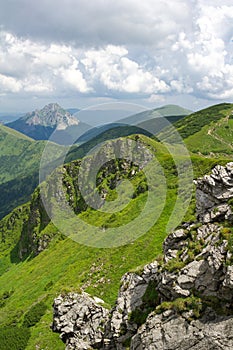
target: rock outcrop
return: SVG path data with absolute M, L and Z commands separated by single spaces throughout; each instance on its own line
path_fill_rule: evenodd
M 109 312 L 104 308 L 102 306 L 103 301 L 97 298 L 93 299 L 85 293 L 81 294 L 71 293 L 65 297 L 59 296 L 54 303 L 54 308 L 55 312 L 54 315 L 53 330 L 57 331 L 61 333 L 61 338 L 66 344 L 68 350 L 78 349 L 89 350 L 90 346 L 100 349 L 103 343 L 104 327 Z
M 211 174 L 201 179 L 196 180 L 197 190 L 196 201 L 198 222 L 186 223 L 166 238 L 163 246 L 164 254 L 163 261 L 156 261 L 145 266 L 141 272 L 128 273 L 123 276 L 120 291 L 114 308 L 109 311 L 105 309 L 85 294 L 61 296 L 55 299 L 53 330 L 59 332 L 68 349 L 92 349 L 121 350 L 125 349 L 140 350 L 166 350 L 175 349 L 184 350 L 188 349 L 197 350 L 233 349 L 233 235 L 231 227 L 232 217 L 231 198 L 233 198 L 233 163 L 228 163 L 226 167 L 218 166 L 214 168 Z
M 233 215 L 231 207 L 228 203 L 231 198 L 233 198 L 233 162 L 226 164 L 225 167 L 218 165 L 213 169 L 211 175 L 206 175 L 201 179 L 195 181 L 197 189 L 196 188 L 197 204 L 197 218 L 201 221 L 205 223 L 209 222 L 218 221 L 224 219 L 232 221 L 233 219 Z
M 196 320 L 188 321 L 186 316 L 179 316 L 173 311 L 169 311 L 165 312 L 161 315 L 151 314 L 146 321 L 146 323 L 139 329 L 137 333 L 132 339 L 130 349 L 137 350 L 171 350 L 208 350 L 227 349 L 229 350 L 233 348 L 233 322 L 232 317 L 224 317 L 216 315 L 211 309 L 208 309 L 200 320 Z

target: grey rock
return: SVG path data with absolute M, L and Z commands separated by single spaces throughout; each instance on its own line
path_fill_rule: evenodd
M 122 277 L 120 290 L 114 308 L 109 312 L 100 305 L 100 300 L 92 298 L 86 294 L 79 295 L 72 293 L 67 296 L 56 298 L 54 302 L 54 315 L 53 330 L 59 332 L 68 349 L 76 349 L 83 350 L 92 349 L 115 350 L 127 350 L 126 343 L 131 339 L 130 350 L 226 350 L 233 349 L 233 277 L 232 254 L 227 237 L 223 235 L 221 222 L 225 220 L 232 221 L 232 211 L 228 201 L 233 195 L 233 161 L 224 167 L 216 166 L 211 173 L 196 181 L 197 189 L 197 214 L 200 222 L 186 223 L 180 228 L 171 233 L 165 240 L 163 246 L 164 255 L 162 263 L 154 262 L 145 266 L 140 273 L 127 273 Z M 133 312 L 145 312 L 146 308 L 144 296 L 151 281 L 155 290 L 157 303 L 172 302 L 179 298 L 198 296 L 200 300 L 196 306 L 203 305 L 203 301 L 209 300 L 209 307 L 202 310 L 199 320 L 194 305 L 193 309 L 177 310 L 172 303 L 166 304 L 171 308 L 159 314 L 159 307 L 150 313 L 151 309 L 146 313 L 146 322 L 140 326 L 131 316 Z M 215 310 L 223 312 L 224 316 L 217 315 Z
M 195 181 L 196 187 L 196 201 L 197 213 L 198 219 L 205 223 L 221 220 L 221 219 L 232 220 L 233 218 L 233 214 L 231 208 L 227 203 L 229 199 L 233 198 L 233 162 L 226 164 L 225 167 L 217 165 L 212 171 L 211 175 L 207 175 L 202 178 Z
M 59 332 L 61 338 L 66 345 L 66 350 L 80 349 L 85 350 L 90 350 L 93 346 L 100 349 L 103 345 L 104 327 L 108 317 L 108 311 L 87 294 L 86 293 L 80 294 L 74 293 L 70 293 L 65 296 L 59 296 L 54 301 L 54 315 L 52 328 L 54 332 Z
M 224 317 L 218 316 L 210 310 L 207 310 L 202 319 L 189 322 L 184 316 L 184 315 L 178 316 L 174 314 L 168 316 L 164 313 L 160 315 L 151 314 L 147 319 L 146 323 L 141 327 L 131 341 L 130 350 L 193 350 L 218 350 L 222 349 L 229 350 L 233 348 L 233 317 Z

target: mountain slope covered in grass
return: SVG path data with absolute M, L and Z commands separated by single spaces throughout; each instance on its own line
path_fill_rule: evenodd
M 87 131 L 77 139 L 77 143 L 85 142 L 89 141 L 94 138 L 108 130 L 119 127 L 131 128 L 129 127 L 132 126 L 132 129 L 137 126 L 142 129 L 144 128 L 152 133 L 155 128 L 154 126 L 158 120 L 157 118 L 161 118 L 166 117 L 169 121 L 169 122 L 173 123 L 182 118 L 190 114 L 191 111 L 175 105 L 167 105 L 162 107 L 150 110 L 147 110 L 143 112 L 135 114 L 129 117 L 120 119 L 114 123 L 105 124 L 91 129 Z
M 57 334 L 52 333 L 50 327 L 52 320 L 52 304 L 55 297 L 60 293 L 64 295 L 70 291 L 84 291 L 104 299 L 107 308 L 113 306 L 116 299 L 122 275 L 129 270 L 139 270 L 141 266 L 159 257 L 162 251 L 162 244 L 167 234 L 166 228 L 177 198 L 177 171 L 174 161 L 165 144 L 147 136 L 139 135 L 131 135 L 131 140 L 140 140 L 155 156 L 161 165 L 166 177 L 167 188 L 166 203 L 161 214 L 156 223 L 143 235 L 133 242 L 114 248 L 95 248 L 78 243 L 59 232 L 47 215 L 41 200 L 41 193 L 39 187 L 34 191 L 30 202 L 20 206 L 0 221 L 0 333 L 9 344 L 11 339 L 18 339 L 18 333 L 23 334 L 27 344 L 22 344 L 21 349 L 32 350 L 38 349 L 57 350 L 64 350 L 64 345 Z M 146 175 L 131 163 L 123 162 L 118 159 L 109 163 L 99 171 L 97 182 L 98 191 L 111 203 L 117 196 L 114 185 L 122 180 L 129 180 L 133 186 L 133 195 L 128 205 L 118 213 L 102 213 L 87 206 L 78 189 L 77 184 L 80 162 L 79 158 L 85 154 L 87 145 L 83 144 L 80 148 L 73 148 L 67 156 L 67 164 L 59 168 L 49 177 L 42 187 L 48 193 L 53 193 L 59 197 L 60 189 L 54 178 L 56 172 L 62 175 L 63 185 L 68 203 L 77 216 L 84 224 L 79 226 L 80 232 L 85 235 L 85 222 L 102 228 L 103 232 L 108 228 L 121 226 L 134 220 L 144 208 L 148 196 Z M 214 148 L 208 155 L 204 154 L 204 150 L 195 151 L 197 139 L 206 143 L 209 135 L 205 128 L 212 129 L 214 123 L 216 128 L 219 122 L 224 123 L 224 119 L 232 112 L 232 105 L 214 106 L 207 111 L 195 113 L 177 122 L 178 131 L 187 128 L 185 141 L 190 152 L 195 178 L 210 172 L 217 163 L 223 165 L 232 160 L 231 148 L 226 152 L 220 152 Z M 193 198 L 183 222 L 195 220 L 195 198 Z M 230 135 L 219 132 L 221 130 L 231 131 L 221 124 L 216 132 L 227 143 L 230 139 Z M 106 134 L 87 146 L 91 148 L 96 144 L 112 137 Z M 158 187 L 158 204 L 162 197 L 160 189 L 160 181 L 154 185 Z M 167 140 L 171 136 L 168 129 L 164 134 Z M 194 134 L 192 127 L 196 122 L 198 126 Z M 198 120 L 199 115 L 204 118 L 209 116 L 208 120 Z M 199 138 L 188 141 L 199 133 Z M 152 209 L 156 212 L 158 208 L 156 203 Z
M 1 166 L 0 177 L 0 191 L 1 195 L 0 200 L 0 218 L 1 218 L 17 206 L 29 200 L 31 194 L 37 185 L 38 185 L 39 177 L 38 173 L 40 164 L 40 159 L 46 143 L 45 141 L 35 141 L 27 136 L 20 133 L 3 125 L 0 125 L 0 162 Z M 55 154 L 60 155 L 64 148 L 55 144 L 51 146 Z
M 83 290 L 104 300 L 107 306 L 112 306 L 116 298 L 122 274 L 154 259 L 161 253 L 163 240 L 166 236 L 166 226 L 176 201 L 176 189 L 177 181 L 175 164 L 163 145 L 142 135 L 139 139 L 155 153 L 157 158 L 162 166 L 166 176 L 167 184 L 167 201 L 160 218 L 149 231 L 132 243 L 116 248 L 94 248 L 79 244 L 58 232 L 45 213 L 38 188 L 34 193 L 30 203 L 16 209 L 0 222 L 1 231 L 0 258 L 1 265 L 0 288 L 0 294 L 2 302 L 0 312 L 1 332 L 15 332 L 20 328 L 26 337 L 30 330 L 30 337 L 25 348 L 31 350 L 36 348 L 52 350 L 65 348 L 57 335 L 52 333 L 50 326 L 52 318 L 52 304 L 54 297 L 60 293 Z M 124 169 L 128 169 L 124 176 L 132 181 L 135 191 L 135 196 L 124 210 L 116 214 L 100 214 L 85 205 L 77 194 L 75 184 L 79 164 L 78 160 L 63 167 L 64 187 L 67 192 L 69 203 L 80 218 L 84 221 L 103 227 L 120 226 L 134 219 L 142 209 L 147 198 L 147 193 L 145 183 L 145 176 L 139 171 L 132 177 L 132 164 L 124 164 Z M 114 198 L 114 179 L 120 179 L 121 162 L 114 162 L 107 170 L 106 181 L 99 182 L 100 190 L 107 191 L 109 199 Z M 225 164 L 229 159 L 220 160 L 195 157 L 193 159 L 195 177 L 203 174 L 218 162 Z M 47 190 L 57 193 L 56 184 L 50 177 L 47 181 Z M 193 203 L 185 219 L 193 218 Z M 31 313 L 36 313 L 34 322 L 29 323 L 28 318 Z
M 212 155 L 219 156 L 223 154 L 228 155 L 232 154 L 232 145 L 233 125 L 232 121 L 233 115 L 233 104 L 227 103 L 222 103 L 224 104 L 215 105 L 194 113 L 176 122 L 174 125 L 190 151 L 203 156 L 210 156 Z M 160 134 L 161 138 L 170 142 L 176 142 L 176 138 L 174 136 L 174 130 L 168 128 Z

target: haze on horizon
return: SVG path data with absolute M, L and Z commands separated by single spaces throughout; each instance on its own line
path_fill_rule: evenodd
M 57 102 L 66 108 L 73 107 L 81 108 L 102 103 L 121 101 L 127 103 L 136 103 L 151 108 L 167 104 L 178 104 L 189 109 L 196 110 L 212 104 L 233 101 L 233 5 L 231 0 L 214 1 L 206 0 L 156 0 L 134 1 L 130 0 L 112 1 L 97 0 L 91 4 L 83 0 L 55 0 L 35 2 L 28 0 L 13 0 L 9 2 L 0 0 L 0 96 L 1 112 L 25 112 L 40 108 L 50 102 Z

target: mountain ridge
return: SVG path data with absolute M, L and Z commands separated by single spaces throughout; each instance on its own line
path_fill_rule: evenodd
M 161 217 L 147 233 L 132 243 L 115 249 L 100 249 L 88 247 L 75 242 L 58 232 L 57 228 L 49 220 L 41 200 L 39 187 L 34 191 L 30 202 L 17 208 L 0 221 L 0 339 L 3 345 L 4 334 L 9 344 L 19 330 L 28 342 L 22 349 L 33 350 L 37 347 L 50 350 L 64 350 L 64 345 L 57 334 L 51 332 L 52 310 L 51 305 L 56 296 L 61 295 L 61 306 L 65 297 L 69 300 L 69 292 L 75 293 L 76 297 L 82 290 L 92 296 L 97 296 L 105 301 L 104 307 L 113 308 L 121 285 L 120 278 L 128 271 L 136 271 L 140 283 L 142 277 L 141 274 L 145 264 L 149 264 L 156 259 L 161 262 L 162 243 L 166 237 L 165 229 L 177 198 L 177 175 L 174 161 L 163 143 L 142 135 L 133 135 L 129 138 L 135 141 L 139 140 L 153 152 L 163 169 L 167 180 L 167 202 Z M 98 179 L 98 191 L 111 202 L 116 196 L 114 184 L 122 180 L 122 176 L 131 181 L 134 187 L 133 197 L 129 206 L 120 215 L 102 214 L 86 206 L 78 191 L 77 182 L 80 160 L 74 155 L 73 161 L 55 170 L 63 176 L 63 184 L 67 201 L 79 218 L 85 222 L 104 228 L 124 225 L 138 215 L 143 207 L 147 197 L 147 185 L 144 175 L 131 164 L 122 161 L 110 162 L 101 170 Z M 232 159 L 232 151 L 229 147 L 229 153 L 213 153 L 208 156 L 193 152 L 194 142 L 189 145 L 195 178 L 209 174 L 212 168 L 218 164 L 225 166 Z M 188 259 L 196 257 L 196 237 L 192 230 L 198 230 L 200 226 L 195 228 L 186 225 L 183 229 L 189 231 L 182 238 L 181 243 L 189 244 Z M 199 305 L 195 295 L 194 299 L 182 299 L 162 306 L 167 316 L 175 307 L 182 311 L 193 305 Z M 197 125 L 204 142 L 209 135 L 205 127 L 211 128 L 224 119 L 229 110 L 219 107 L 220 116 L 213 114 L 217 118 L 211 121 L 211 125 Z M 216 221 L 227 215 L 230 203 L 217 203 L 222 204 L 210 212 L 210 217 Z M 48 193 L 53 193 L 59 199 L 60 189 L 52 174 L 43 185 Z M 184 267 L 182 259 L 178 254 L 177 260 L 168 261 L 168 268 L 173 276 Z M 149 345 L 144 328 L 140 328 L 137 337 L 133 340 L 136 347 L 141 342 L 147 350 Z M 193 198 L 184 220 L 184 224 L 195 220 L 195 199 Z M 136 321 L 137 327 L 144 319 L 144 309 L 140 309 L 127 318 Z M 148 312 L 148 301 L 154 303 L 156 296 L 150 287 L 142 305 Z M 231 237 L 230 228 L 225 225 L 220 233 L 220 239 Z M 128 333 L 128 321 L 118 329 L 122 337 Z M 131 289 L 130 279 L 125 278 L 122 287 L 126 293 Z M 124 311 L 118 303 L 119 320 L 125 317 Z M 32 326 L 28 320 L 36 312 L 36 320 Z M 164 326 L 163 322 L 157 314 L 157 320 L 163 332 Z M 231 131 L 231 122 L 226 129 L 220 125 L 221 130 Z M 128 350 L 129 344 L 125 338 L 124 348 Z M 151 327 L 150 318 L 145 326 Z M 183 316 L 177 320 L 182 324 Z M 83 154 L 79 147 L 79 155 Z M 124 168 L 124 175 L 120 172 Z M 214 305 L 214 299 L 210 302 Z

